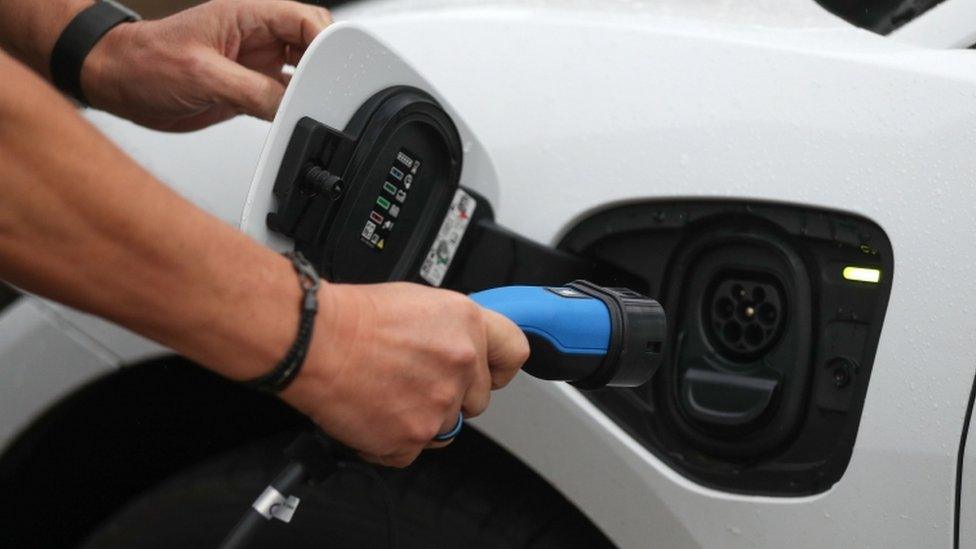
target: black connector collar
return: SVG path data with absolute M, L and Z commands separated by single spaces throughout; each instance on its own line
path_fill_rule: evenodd
M 584 280 L 577 280 L 566 286 L 604 302 L 610 314 L 611 324 L 611 336 L 607 352 L 599 368 L 590 376 L 571 383 L 578 388 L 590 391 L 606 387 L 634 387 L 642 385 L 651 379 L 661 365 L 667 333 L 666 312 L 657 301 L 625 288 L 613 288 L 603 287 Z
M 248 387 L 265 392 L 276 393 L 280 392 L 289 386 L 297 376 L 306 358 L 313 332 L 315 317 L 318 310 L 317 292 L 321 285 L 320 277 L 313 266 L 300 252 L 295 251 L 283 254 L 290 259 L 299 277 L 299 282 L 303 292 L 303 297 L 300 305 L 300 318 L 298 332 L 295 340 L 285 356 L 271 372 L 255 379 L 242 382 Z

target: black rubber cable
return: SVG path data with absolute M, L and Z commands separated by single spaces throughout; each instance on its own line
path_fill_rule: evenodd
M 220 545 L 220 549 L 239 549 L 247 547 L 259 530 L 265 526 L 270 520 L 255 509 L 252 504 L 235 526 L 228 534 Z M 286 496 L 290 494 L 308 478 L 308 471 L 307 467 L 296 459 L 288 463 L 269 485 L 280 493 Z
M 319 430 L 302 432 L 286 449 L 284 453 L 292 458 L 285 467 L 268 486 L 285 497 L 292 496 L 303 483 L 320 484 L 340 470 L 346 470 L 362 473 L 378 484 L 383 498 L 386 514 L 388 549 L 396 549 L 397 540 L 393 498 L 388 485 L 379 473 L 369 465 L 358 461 L 355 452 L 332 440 Z M 252 504 L 220 545 L 220 549 L 239 549 L 248 547 L 260 530 L 272 520 L 261 514 Z

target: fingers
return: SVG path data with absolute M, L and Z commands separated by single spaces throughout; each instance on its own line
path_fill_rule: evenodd
M 490 370 L 491 388 L 496 389 L 506 386 L 517 373 L 529 356 L 529 348 L 527 339 L 521 329 L 504 316 L 494 311 L 483 309 L 485 324 L 487 344 L 487 357 Z
M 484 320 L 481 308 L 467 297 L 456 294 L 457 304 L 459 312 L 463 311 L 463 317 L 468 327 L 471 347 L 469 353 L 465 353 L 464 360 L 455 365 L 458 370 L 468 374 L 460 378 L 468 383 L 464 390 L 461 408 L 466 417 L 472 418 L 481 415 L 489 405 L 492 382 L 487 359 L 487 342 L 483 327 Z
M 285 90 L 285 83 L 279 80 L 244 67 L 217 54 L 211 54 L 202 62 L 206 67 L 205 76 L 212 84 L 212 92 L 216 99 L 233 107 L 239 112 L 271 121 L 274 117 Z
M 453 438 L 443 441 L 431 441 L 424 449 L 440 449 L 445 447 L 451 444 L 455 440 Z
M 277 75 L 277 79 L 287 88 L 292 78 L 293 74 L 289 72 L 282 71 Z
M 327 9 L 302 3 L 283 0 L 273 0 L 271 1 L 255 2 L 248 4 L 254 15 L 280 40 L 285 42 L 303 52 L 316 36 L 332 22 L 331 16 Z
M 463 398 L 461 409 L 465 416 L 471 418 L 481 415 L 489 406 L 493 381 L 488 365 L 484 358 L 485 352 L 480 352 L 473 373 L 473 378 Z M 447 421 L 451 425 L 446 425 L 447 428 L 439 432 L 446 432 L 450 430 L 456 422 L 456 413 L 453 422 Z
M 444 421 L 438 430 L 438 434 L 448 433 L 456 428 L 459 418 L 456 412 L 451 418 Z M 442 448 L 450 444 L 454 439 L 453 438 L 446 440 L 432 440 L 424 447 L 428 449 L 435 449 Z
M 292 66 L 297 66 L 301 58 L 304 53 L 304 50 L 294 46 L 287 45 L 285 55 L 285 63 Z
M 437 440 L 433 438 L 420 447 L 416 447 L 412 449 L 385 455 L 376 455 L 359 452 L 360 457 L 369 462 L 392 467 L 404 467 L 410 465 L 419 455 L 423 449 L 438 449 L 443 448 L 449 445 L 454 441 L 454 437 L 446 440 Z M 463 420 L 455 411 L 449 419 L 445 420 L 437 431 L 438 434 L 449 433 L 457 428 L 459 420 Z
M 228 60 L 212 52 L 204 62 L 206 67 L 205 78 L 213 84 L 212 92 L 216 99 L 243 113 L 269 121 L 273 119 L 291 76 L 276 71 L 270 73 L 259 65 L 246 59 L 248 52 L 243 52 L 239 63 Z M 297 64 L 305 50 L 315 37 L 333 21 L 327 9 L 297 2 L 282 0 L 269 0 L 235 4 L 239 21 L 244 17 L 268 29 L 273 37 L 283 43 L 282 60 L 290 64 Z M 261 70 L 251 70 L 248 65 Z

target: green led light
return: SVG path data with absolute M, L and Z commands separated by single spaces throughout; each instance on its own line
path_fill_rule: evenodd
M 385 191 L 392 195 L 395 195 L 397 190 L 396 186 L 388 182 L 384 182 L 383 187 Z
M 378 197 L 376 202 L 381 208 L 385 210 L 389 209 L 390 205 L 390 201 L 383 197 Z
M 881 272 L 879 269 L 853 266 L 845 266 L 842 272 L 843 278 L 850 281 L 873 283 L 875 284 L 880 282 L 881 276 Z

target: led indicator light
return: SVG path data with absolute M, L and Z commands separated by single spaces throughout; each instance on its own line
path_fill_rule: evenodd
M 370 219 L 375 223 L 378 225 L 383 223 L 383 219 L 384 219 L 382 215 L 374 211 L 370 211 Z
M 845 266 L 842 272 L 843 278 L 850 281 L 870 283 L 876 284 L 880 282 L 881 276 L 881 272 L 879 269 L 853 266 Z
M 391 202 L 385 198 L 381 196 L 382 197 L 378 197 L 376 202 L 381 208 L 385 210 L 389 209 Z
M 388 193 L 392 195 L 396 194 L 397 190 L 396 186 L 388 182 L 384 182 L 383 187 L 384 190 Z
M 404 176 L 404 173 L 396 167 L 392 167 L 390 171 L 390 175 L 392 175 L 395 179 L 400 180 L 402 180 Z

